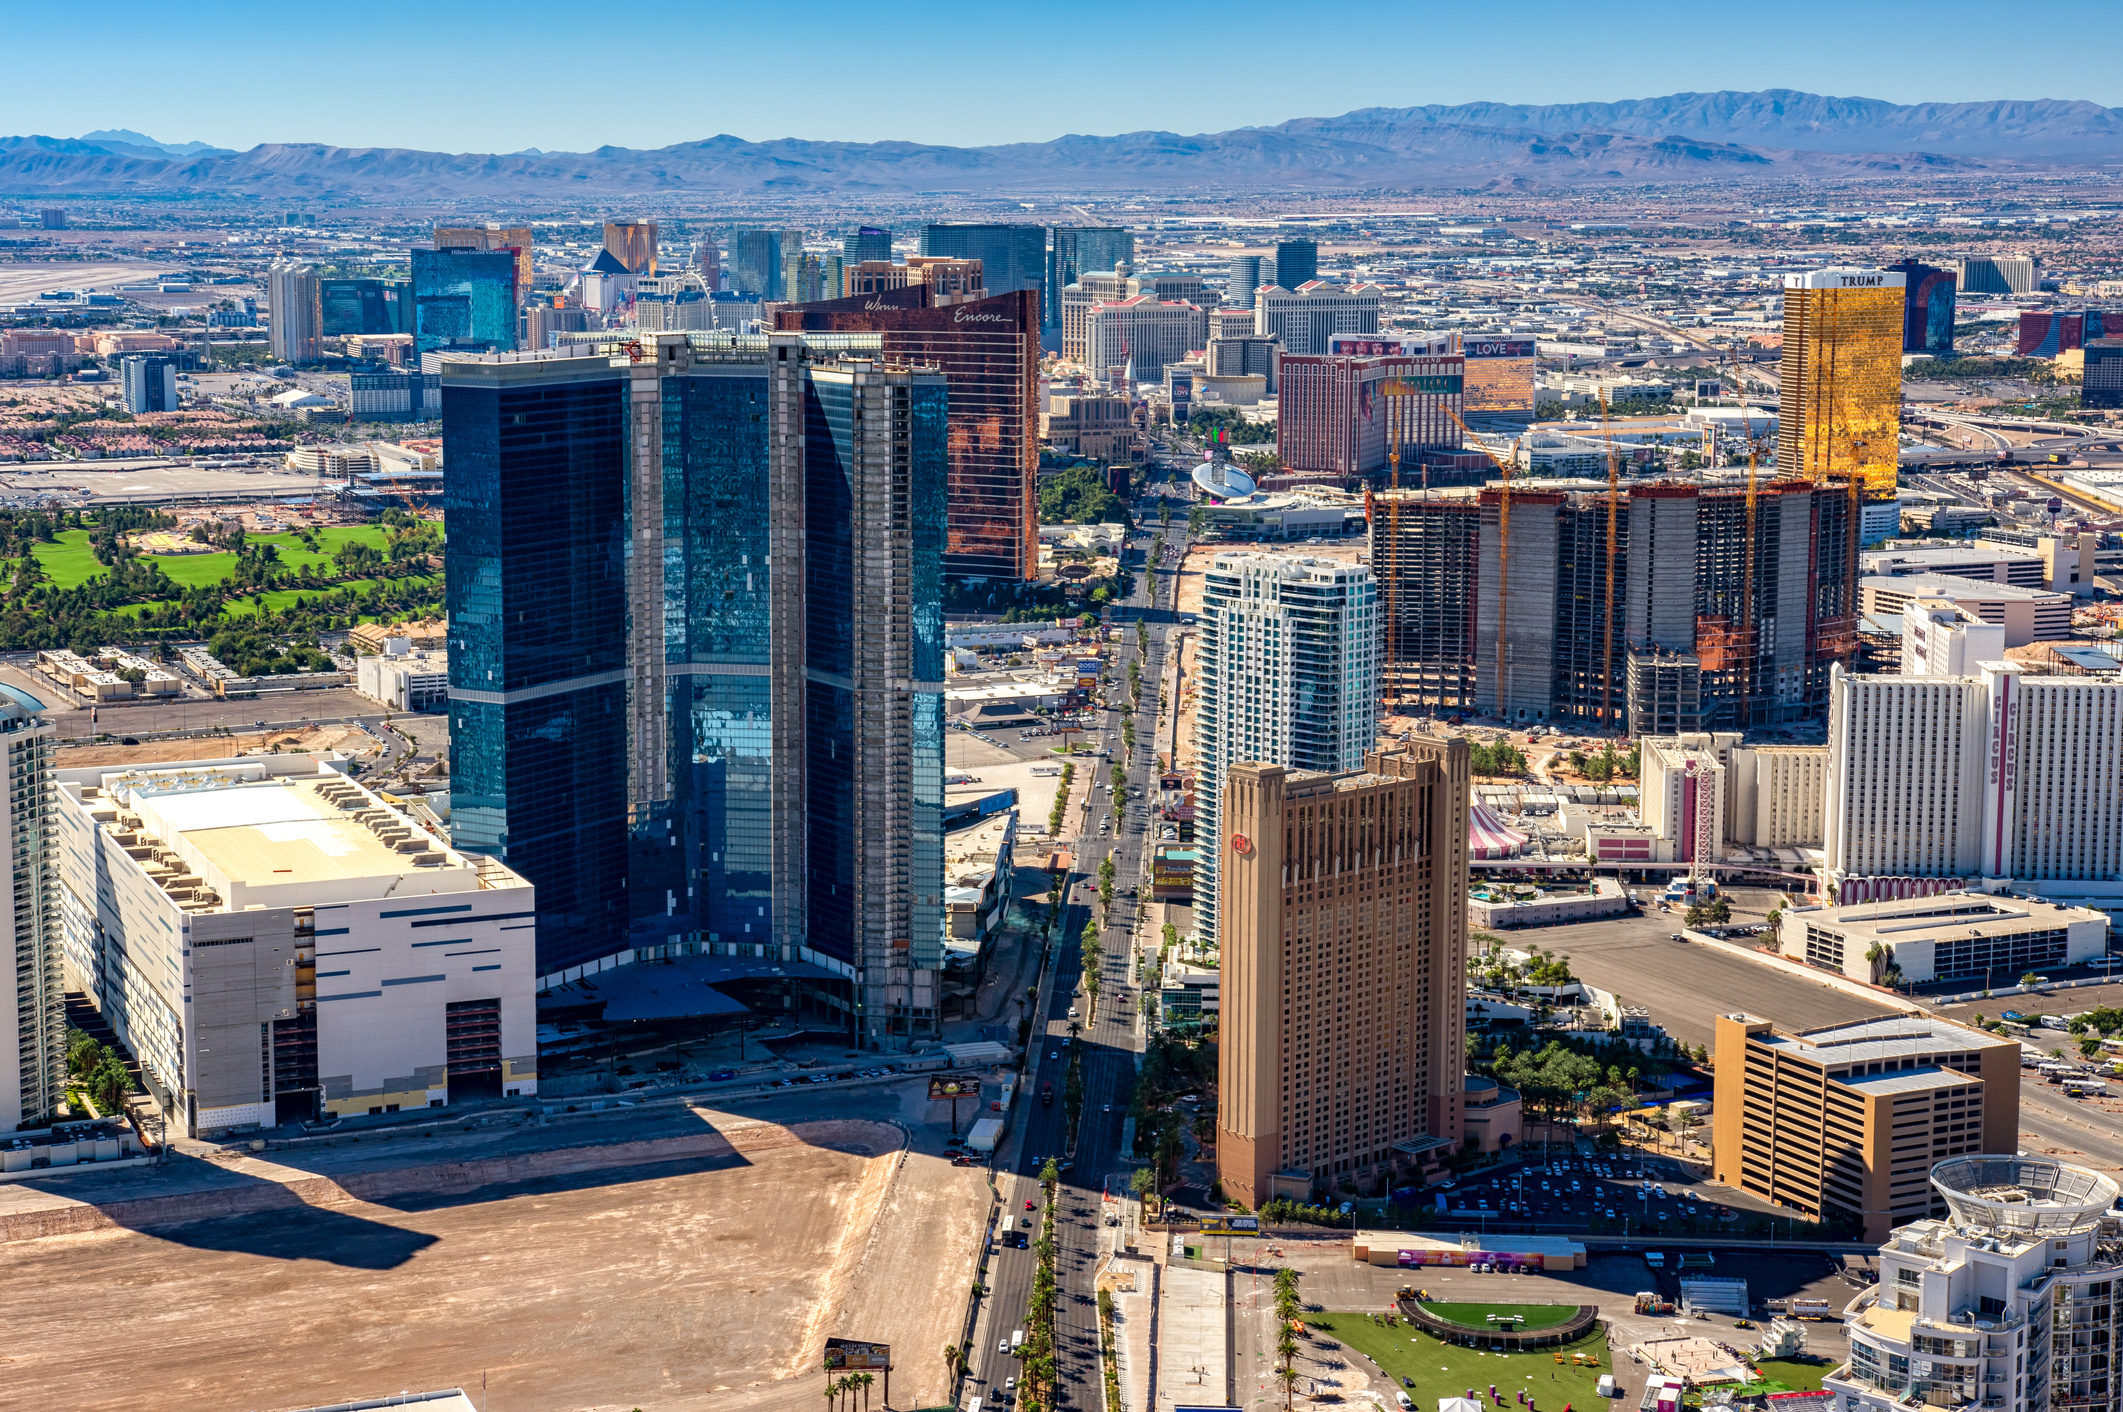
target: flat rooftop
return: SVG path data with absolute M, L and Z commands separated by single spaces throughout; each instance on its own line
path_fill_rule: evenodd
M 1964 1072 L 1931 1066 L 1861 1077 L 1852 1076 L 1842 1081 L 1845 1087 L 1876 1095 L 1888 1095 L 1923 1092 L 1944 1087 L 1960 1087 L 1971 1083 L 1971 1077 Z
M 1935 573 L 1914 573 L 1903 575 L 1866 574 L 1860 580 L 1861 589 L 1891 592 L 1910 598 L 1934 597 L 1952 600 L 2039 601 L 2069 600 L 2070 595 L 2050 590 Z
M 138 816 L 141 832 L 172 850 L 220 896 L 223 909 L 314 904 L 474 890 L 480 886 L 478 865 L 359 784 L 302 756 L 95 771 L 103 797 L 82 802 L 94 809 Z
M 266 781 L 138 799 L 144 822 L 150 809 L 163 825 L 156 833 L 174 846 L 182 839 L 232 880 L 319 881 L 397 875 L 407 871 L 408 855 L 398 852 L 319 793 L 320 780 L 313 778 Z
M 2019 1045 L 2017 1040 L 2001 1038 L 1947 1022 L 1918 1016 L 1897 1015 L 1829 1026 L 1794 1034 L 1774 1033 L 1759 1041 L 1821 1065 L 1868 1063 L 1875 1060 L 1925 1058 L 1940 1053 Z
M 1831 925 L 1845 934 L 1846 946 L 1853 940 L 1915 941 L 1965 935 L 1969 929 L 1979 927 L 1988 935 L 2047 930 L 2087 921 L 2107 921 L 2105 913 L 2045 901 L 1962 892 L 1949 892 L 1926 897 L 1863 903 L 1821 909 L 1822 917 L 1809 916 L 1810 923 Z

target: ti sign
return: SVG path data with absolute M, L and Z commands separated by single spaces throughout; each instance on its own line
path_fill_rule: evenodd
M 1461 393 L 1463 380 L 1459 375 L 1434 374 L 1384 379 L 1377 385 L 1382 394 L 1388 396 L 1405 396 L 1425 394 L 1457 395 Z

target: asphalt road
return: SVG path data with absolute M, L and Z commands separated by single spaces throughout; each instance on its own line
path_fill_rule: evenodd
M 1056 1229 L 1061 1294 L 1056 1328 L 1062 1406 L 1095 1407 L 1100 1400 L 1093 1282 L 1107 1187 L 1124 1190 L 1130 1170 L 1119 1161 L 1121 1135 L 1141 1045 L 1134 1023 L 1138 994 L 1127 971 L 1137 900 L 1125 894 L 1144 888 L 1143 853 L 1148 839 L 1146 789 L 1156 764 L 1149 718 L 1138 715 L 1137 749 L 1126 760 L 1130 794 L 1125 812 L 1116 818 L 1102 771 L 1075 851 L 1078 876 L 1056 927 L 1023 1108 L 1024 1133 L 1015 1172 L 997 1174 L 1004 1222 L 1036 1239 L 1040 1218 L 1037 1173 L 1048 1156 L 1072 1162 L 1059 1187 Z M 984 1411 L 1013 1401 L 1003 1388 L 1020 1364 L 1004 1350 L 1010 1333 L 1023 1327 L 1035 1258 L 1033 1250 L 1004 1248 L 991 1256 L 989 1309 L 981 1341 L 971 1352 L 966 1398 L 982 1397 Z M 1146 700 L 1153 700 L 1161 656 L 1173 575 L 1133 563 L 1136 593 L 1109 616 L 1124 631 L 1108 686 L 1116 702 L 1137 652 L 1133 628 L 1139 618 L 1149 622 L 1150 651 L 1142 664 Z M 1099 999 L 1095 1007 L 1080 991 L 1082 929 L 1097 909 L 1095 878 L 1100 861 L 1110 854 L 1114 858 L 1116 899 L 1104 933 Z M 1073 1150 L 1066 1130 L 1066 1069 L 1073 1055 L 1082 1066 L 1085 1100 Z M 1104 713 L 1116 759 L 1120 758 L 1120 719 L 1118 709 Z M 1038 1099 L 1050 1082 L 1055 1096 L 1050 1107 Z M 1078 1033 L 1071 1035 L 1070 1007 L 1077 1007 Z M 1169 530 L 1175 541 L 1184 537 L 1183 524 Z

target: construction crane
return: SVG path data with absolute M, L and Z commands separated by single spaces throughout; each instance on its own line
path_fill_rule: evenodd
M 1740 400 L 1744 434 L 1749 452 L 1744 504 L 1743 577 L 1739 590 L 1740 626 L 1737 636 L 1740 652 L 1740 724 L 1743 729 L 1750 725 L 1755 657 L 1753 618 L 1755 582 L 1755 552 L 1758 534 L 1758 441 L 1753 434 L 1746 379 L 1737 361 L 1737 349 L 1723 348 L 1688 330 L 1667 325 L 1668 332 L 1707 351 L 1724 356 Z M 1613 511 L 1610 507 L 1608 592 L 1611 612 L 1612 588 L 1612 563 L 1615 529 Z M 1615 462 L 1609 434 L 1610 506 L 1614 492 Z M 1602 395 L 1603 433 L 1607 416 L 1606 397 Z M 1610 619 L 1608 651 L 1611 655 L 1612 628 Z M 1610 661 L 1607 679 L 1612 680 Z
M 1502 478 L 1499 512 L 1498 620 L 1496 653 L 1497 709 L 1500 717 L 1506 716 L 1503 685 L 1506 654 L 1506 585 L 1508 581 L 1511 466 L 1478 439 L 1458 412 L 1444 404 L 1440 408 L 1493 464 Z M 1392 486 L 1398 490 L 1400 451 L 1406 428 L 1405 400 L 1424 391 L 1402 378 L 1387 378 L 1378 383 L 1379 395 L 1386 398 Z M 1386 503 L 1392 541 L 1398 554 L 1398 496 Z M 1388 575 L 1388 619 L 1397 633 L 1396 602 L 1393 580 L 1397 575 Z M 1367 520 L 1372 509 L 1367 492 Z M 1426 470 L 1424 477 L 1424 492 L 1428 490 Z

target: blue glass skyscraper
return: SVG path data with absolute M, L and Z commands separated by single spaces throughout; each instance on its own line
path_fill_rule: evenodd
M 924 225 L 920 240 L 921 255 L 982 260 L 984 289 L 990 297 L 1024 289 L 1044 292 L 1047 276 L 1047 228 L 1037 225 L 946 222 Z
M 538 963 L 543 974 L 612 954 L 625 927 L 625 774 L 614 766 L 626 752 L 624 380 L 605 358 L 528 362 L 453 361 L 441 390 L 446 448 L 447 598 L 450 628 L 453 837 L 460 847 L 501 858 L 537 885 Z
M 517 314 L 522 295 L 518 287 L 518 257 L 514 251 L 459 248 L 424 250 L 411 250 L 412 331 L 417 352 L 463 351 L 478 352 L 510 351 L 516 347 Z
M 870 261 L 889 262 L 892 258 L 892 237 L 890 229 L 863 225 L 846 232 L 843 242 L 843 265 L 851 266 L 859 262 Z M 841 297 L 843 291 L 836 290 L 827 297 Z
M 1108 272 L 1134 260 L 1134 234 L 1123 227 L 1057 226 L 1050 228 L 1043 310 L 1044 327 L 1060 328 L 1062 290 L 1075 283 L 1083 272 Z
M 451 501 L 470 521 L 463 558 L 450 537 L 453 747 L 459 760 L 457 844 L 499 855 L 540 887 L 540 970 L 548 975 L 593 961 L 709 954 L 800 982 L 794 997 L 867 1043 L 936 1032 L 942 924 L 941 600 L 946 392 L 941 374 L 884 367 L 875 335 L 749 335 L 664 334 L 579 357 L 445 363 L 445 450 L 474 468 L 460 501 L 453 469 Z M 544 582 L 536 613 L 594 624 L 599 649 L 584 652 L 577 675 L 486 685 L 487 660 L 524 632 L 507 593 L 489 605 L 480 585 Z M 580 411 L 574 478 L 540 477 L 538 442 L 511 428 L 563 392 Z M 572 886 L 595 876 L 600 908 L 559 911 Z M 566 824 L 578 829 L 572 859 L 537 850 Z M 491 529 L 479 524 L 489 483 L 504 503 Z M 500 444 L 498 474 L 481 464 L 483 439 Z

